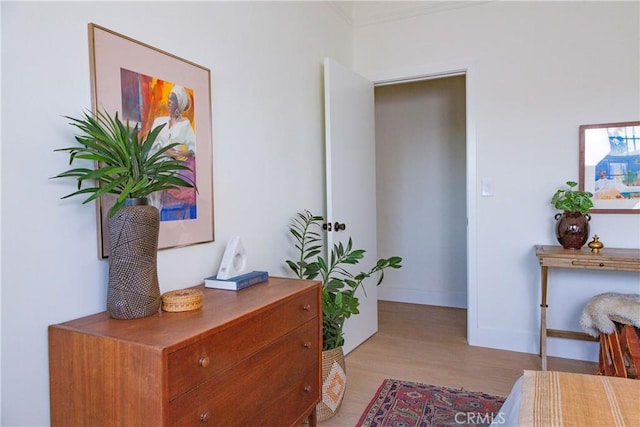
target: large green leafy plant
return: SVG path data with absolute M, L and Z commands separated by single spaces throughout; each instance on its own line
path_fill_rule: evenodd
M 590 192 L 575 190 L 574 189 L 579 183 L 572 181 L 567 181 L 566 183 L 569 188 L 558 189 L 552 197 L 551 202 L 556 209 L 568 212 L 579 212 L 585 215 L 593 205 L 592 198 L 593 194 Z
M 341 242 L 334 245 L 327 260 L 322 255 L 323 239 L 320 231 L 323 217 L 311 214 L 308 210 L 301 211 L 293 218 L 289 230 L 295 241 L 295 246 L 299 255 L 297 260 L 287 260 L 286 263 L 299 278 L 308 279 L 313 279 L 319 276 L 322 282 L 323 342 L 323 350 L 329 350 L 341 347 L 344 343 L 343 327 L 346 319 L 359 312 L 359 300 L 355 293 L 362 285 L 364 280 L 377 274 L 377 285 L 381 284 L 384 278 L 384 269 L 389 268 L 400 268 L 402 258 L 397 256 L 379 259 L 375 265 L 367 271 L 354 274 L 349 271 L 348 267 L 359 263 L 364 257 L 366 251 L 361 249 L 354 249 L 351 237 L 345 247 Z
M 75 138 L 79 145 L 55 150 L 69 153 L 70 165 L 77 159 L 90 160 L 95 162 L 95 168 L 76 167 L 52 177 L 57 178 L 73 177 L 77 179 L 77 190 L 63 197 L 67 198 L 72 196 L 88 194 L 83 204 L 94 200 L 106 194 L 114 194 L 118 196 L 114 205 L 109 212 L 110 217 L 120 209 L 128 198 L 145 198 L 154 192 L 181 187 L 195 187 L 195 183 L 187 180 L 177 172 L 190 169 L 177 160 L 164 154 L 179 144 L 173 143 L 156 150 L 153 145 L 164 124 L 155 128 L 145 136 L 140 137 L 138 125 L 131 128 L 128 121 L 125 125 L 118 117 L 117 111 L 113 117 L 99 110 L 96 114 L 84 113 L 81 118 L 65 117 L 81 132 Z M 89 187 L 82 188 L 84 183 L 89 183 Z

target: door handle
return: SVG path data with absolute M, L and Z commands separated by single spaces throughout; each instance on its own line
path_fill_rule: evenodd
M 322 226 L 323 230 L 325 230 L 331 232 L 332 230 L 338 232 L 338 231 L 342 231 L 346 229 L 346 224 L 336 221 L 333 225 L 330 223 L 324 223 Z

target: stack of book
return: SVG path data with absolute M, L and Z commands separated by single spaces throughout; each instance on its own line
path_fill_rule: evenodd
M 264 271 L 252 271 L 227 279 L 218 279 L 217 276 L 212 276 L 204 279 L 205 287 L 210 288 L 229 290 L 239 290 L 264 282 L 268 280 L 268 272 Z

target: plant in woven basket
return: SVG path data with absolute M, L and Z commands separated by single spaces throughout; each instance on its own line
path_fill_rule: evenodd
M 345 246 L 341 242 L 333 245 L 328 258 L 322 257 L 322 237 L 320 233 L 323 217 L 311 214 L 307 209 L 296 214 L 291 223 L 289 230 L 295 241 L 295 247 L 298 251 L 298 259 L 285 261 L 291 269 L 299 278 L 313 279 L 319 276 L 322 281 L 323 340 L 323 351 L 330 350 L 340 347 L 344 344 L 344 336 L 343 331 L 345 320 L 358 313 L 359 300 L 355 293 L 362 285 L 365 279 L 377 275 L 377 285 L 381 284 L 384 278 L 384 269 L 389 268 L 401 268 L 402 257 L 380 258 L 375 265 L 368 270 L 355 274 L 349 272 L 349 266 L 357 265 L 363 260 L 366 251 L 362 249 L 354 249 L 351 237 Z
M 126 125 L 119 119 L 117 111 L 113 117 L 99 110 L 96 114 L 84 113 L 82 118 L 64 117 L 71 120 L 70 124 L 82 132 L 74 138 L 80 145 L 53 150 L 68 153 L 70 166 L 76 159 L 95 161 L 95 168 L 78 167 L 69 169 L 52 178 L 76 178 L 78 189 L 62 198 L 66 198 L 78 195 L 88 195 L 83 204 L 93 201 L 106 194 L 114 194 L 118 196 L 108 215 L 113 216 L 125 203 L 126 199 L 146 198 L 154 192 L 182 187 L 194 188 L 195 184 L 178 173 L 190 169 L 178 160 L 165 154 L 180 144 L 176 143 L 169 144 L 159 149 L 154 149 L 153 145 L 164 125 L 156 127 L 144 137 L 140 138 L 138 125 L 132 128 L 127 120 Z M 84 184 L 89 184 L 87 188 L 82 188 Z

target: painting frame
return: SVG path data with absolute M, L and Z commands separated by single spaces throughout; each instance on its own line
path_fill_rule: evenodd
M 581 125 L 579 129 L 579 190 L 594 193 L 593 201 L 594 205 L 589 211 L 591 213 L 640 214 L 640 121 L 619 122 Z M 629 147 L 632 143 L 631 152 Z
M 137 110 L 126 105 L 129 84 L 122 76 L 129 75 L 139 76 L 140 81 L 152 83 L 155 92 L 162 91 L 166 92 L 171 88 L 185 88 L 187 110 L 190 110 L 189 122 L 194 135 L 193 165 L 197 192 L 193 192 L 189 203 L 191 215 L 164 218 L 161 211 L 161 216 L 158 249 L 175 248 L 214 241 L 213 156 L 211 93 L 211 71 L 207 68 L 93 23 L 88 23 L 92 107 L 93 112 L 102 111 L 111 114 L 118 112 L 124 121 L 130 121 L 125 111 L 131 111 L 131 125 L 139 124 L 141 129 L 155 125 L 153 113 L 164 107 L 167 117 L 168 93 L 166 100 L 162 101 L 147 94 L 151 92 L 147 83 L 139 83 L 141 94 L 137 103 Z M 108 211 L 114 202 L 113 195 L 100 197 L 97 203 L 98 258 L 109 258 Z

